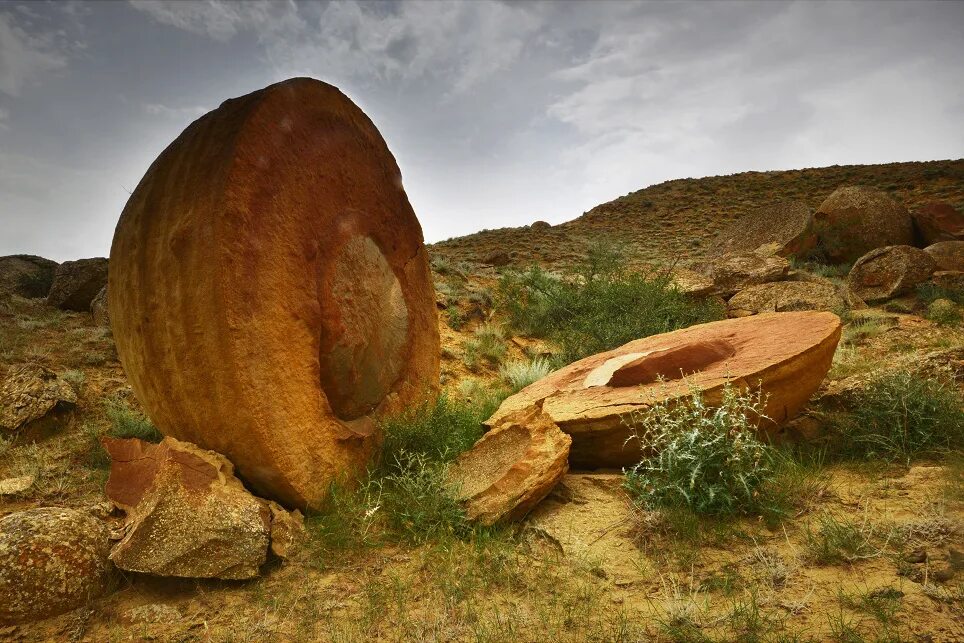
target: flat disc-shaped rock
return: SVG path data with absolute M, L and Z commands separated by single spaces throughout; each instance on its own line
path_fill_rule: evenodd
M 631 465 L 639 460 L 641 451 L 626 422 L 628 414 L 645 410 L 658 401 L 680 399 L 699 388 L 710 406 L 720 399 L 724 383 L 746 388 L 761 388 L 767 399 L 764 413 L 770 420 L 763 429 L 771 429 L 798 413 L 823 380 L 829 369 L 842 326 L 837 315 L 827 312 L 790 312 L 764 314 L 704 324 L 631 342 L 617 349 L 585 358 L 547 376 L 505 400 L 486 424 L 494 427 L 510 414 L 540 406 L 545 414 L 573 439 L 570 454 L 570 464 L 575 467 L 611 467 Z
M 156 160 L 132 195 L 118 223 L 111 252 L 109 310 L 120 359 L 145 410 L 163 433 L 227 455 L 245 480 L 260 493 L 292 506 L 318 506 L 332 482 L 363 467 L 376 441 L 375 418 L 430 395 L 439 382 L 439 340 L 433 288 L 421 230 L 402 186 L 399 168 L 375 127 L 360 109 L 332 85 L 299 77 L 226 102 L 188 127 Z

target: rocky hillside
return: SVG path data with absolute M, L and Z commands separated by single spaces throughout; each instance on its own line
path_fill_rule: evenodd
M 604 237 L 628 243 L 644 261 L 667 261 L 681 256 L 696 259 L 712 250 L 717 235 L 731 222 L 759 207 L 783 200 L 802 200 L 814 209 L 837 188 L 846 185 L 866 185 L 884 190 L 912 211 L 927 202 L 937 200 L 947 202 L 959 210 L 964 209 L 964 159 L 941 161 L 839 166 L 770 172 L 748 172 L 724 176 L 672 180 L 645 188 L 599 205 L 575 219 L 556 226 L 537 225 L 488 230 L 431 245 L 432 256 L 459 261 L 499 263 L 498 254 L 504 252 L 508 261 L 526 263 L 532 260 L 548 266 L 564 265 L 584 254 L 587 241 Z

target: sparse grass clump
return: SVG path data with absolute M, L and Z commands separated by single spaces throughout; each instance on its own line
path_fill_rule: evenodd
M 816 528 L 808 524 L 805 533 L 806 556 L 809 561 L 818 565 L 849 563 L 879 555 L 880 551 L 873 546 L 872 541 L 873 531 L 871 525 L 858 523 L 845 519 L 839 519 L 831 515 L 827 514 L 820 517 Z
M 464 361 L 467 367 L 473 370 L 477 367 L 481 357 L 493 365 L 500 364 L 507 351 L 507 347 L 504 334 L 501 328 L 492 324 L 484 324 L 475 330 L 472 337 L 464 343 Z
M 840 452 L 849 456 L 867 460 L 880 459 L 908 463 L 915 457 L 941 454 L 964 446 L 964 399 L 950 382 L 937 379 L 920 377 L 905 370 L 878 376 L 857 394 L 851 410 L 837 419 Z
M 117 438 L 136 438 L 155 443 L 160 442 L 163 438 L 162 434 L 142 412 L 133 408 L 129 403 L 122 399 L 114 397 L 104 400 L 105 412 L 111 424 L 108 435 Z
M 560 362 L 565 364 L 589 355 L 614 348 L 632 340 L 722 318 L 723 310 L 709 301 L 692 299 L 678 290 L 668 274 L 649 276 L 629 271 L 622 253 L 606 246 L 598 245 L 592 248 L 586 260 L 574 270 L 561 275 L 554 275 L 535 267 L 523 272 L 506 272 L 500 280 L 499 299 L 514 328 L 530 336 L 545 338 L 561 347 Z
M 547 358 L 537 357 L 529 361 L 513 361 L 503 365 L 500 369 L 500 376 L 510 387 L 513 392 L 517 392 L 529 385 L 547 376 L 551 370 L 551 366 Z
M 935 301 L 941 299 L 949 300 L 959 305 L 964 305 L 964 290 L 953 288 L 946 288 L 938 285 L 932 282 L 926 282 L 916 287 L 918 297 L 924 304 L 929 305 Z
M 961 324 L 962 320 L 962 315 L 958 305 L 948 299 L 937 299 L 930 303 L 927 309 L 926 317 L 930 320 L 940 325 L 947 326 L 956 326 Z
M 659 403 L 647 412 L 635 415 L 630 421 L 636 437 L 647 451 L 652 453 L 626 472 L 625 485 L 638 503 L 650 509 L 686 508 L 700 514 L 731 515 L 764 510 L 766 502 L 761 490 L 774 474 L 774 449 L 756 438 L 756 423 L 762 415 L 762 405 L 759 393 L 745 392 L 727 385 L 718 408 L 710 408 L 697 390 L 688 400 L 675 404 Z

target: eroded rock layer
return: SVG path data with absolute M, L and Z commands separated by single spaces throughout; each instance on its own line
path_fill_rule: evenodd
M 797 414 L 821 383 L 829 369 L 840 336 L 841 320 L 831 312 L 803 312 L 769 313 L 699 325 L 669 333 L 636 340 L 614 350 L 588 357 L 553 373 L 505 400 L 486 424 L 495 427 L 511 414 L 537 407 L 571 437 L 570 464 L 574 467 L 619 467 L 638 462 L 641 452 L 637 441 L 626 441 L 632 434 L 625 420 L 631 412 L 643 411 L 657 401 L 679 399 L 699 388 L 711 406 L 719 399 L 727 381 L 743 388 L 760 387 L 766 396 L 765 414 L 769 419 L 762 429 L 770 430 Z
M 108 295 L 111 323 L 121 360 L 139 400 L 161 432 L 227 455 L 245 480 L 261 494 L 298 507 L 319 505 L 331 483 L 361 468 L 376 441 L 374 418 L 430 394 L 438 383 L 439 341 L 431 278 L 421 230 L 404 191 L 396 162 L 370 119 L 336 88 L 313 79 L 297 78 L 228 101 L 187 128 L 152 165 L 127 204 L 114 234 Z

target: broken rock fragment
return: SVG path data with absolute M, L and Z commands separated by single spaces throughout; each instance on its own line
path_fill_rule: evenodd
M 62 422 L 66 414 L 75 407 L 77 398 L 73 388 L 49 369 L 37 363 L 27 363 L 10 367 L 0 387 L 0 432 L 27 431 L 38 431 L 43 432 L 57 428 Z
M 556 424 L 537 407 L 505 416 L 470 449 L 458 457 L 449 467 L 448 481 L 457 488 L 469 519 L 485 525 L 521 519 L 547 495 L 568 470 L 568 458 L 571 438 L 560 430 Z
M 112 559 L 120 569 L 157 575 L 199 578 L 243 579 L 257 576 L 266 558 L 272 535 L 278 536 L 271 550 L 280 555 L 287 555 L 296 542 L 301 513 L 290 514 L 275 503 L 257 498 L 248 492 L 234 475 L 232 464 L 221 455 L 169 437 L 156 445 L 134 439 L 103 439 L 113 461 L 106 490 L 109 500 L 128 512 L 124 536 L 111 553 Z
M 841 330 L 841 320 L 831 312 L 803 312 L 769 313 L 709 323 L 629 342 L 623 346 L 570 364 L 506 399 L 486 424 L 494 428 L 514 413 L 538 408 L 572 438 L 570 464 L 574 467 L 621 467 L 637 463 L 645 447 L 633 439 L 628 417 L 661 401 L 683 399 L 699 388 L 710 407 L 721 399 L 724 384 L 731 383 L 740 388 L 760 388 L 766 399 L 763 431 L 771 431 L 798 413 L 821 383 L 829 369 Z

